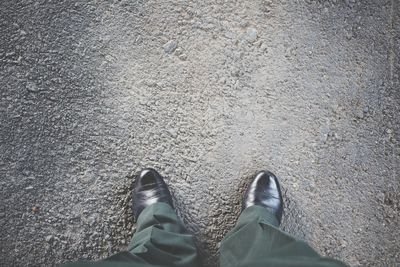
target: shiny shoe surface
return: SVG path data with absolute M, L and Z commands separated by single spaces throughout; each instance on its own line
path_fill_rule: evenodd
M 173 206 L 172 202 L 172 198 L 168 187 L 164 181 L 163 177 L 155 170 L 150 168 L 146 168 L 141 171 L 136 178 L 135 184 L 133 192 L 133 214 L 136 220 L 137 220 L 141 212 L 147 207 L 155 203 L 160 203 L 158 202 L 166 203 Z
M 280 224 L 282 216 L 283 210 L 283 202 L 282 195 L 279 183 L 277 177 L 272 173 L 268 171 L 261 171 L 256 175 L 245 193 L 242 205 L 242 210 L 251 206 L 256 205 L 262 206 L 274 214 L 274 215 Z

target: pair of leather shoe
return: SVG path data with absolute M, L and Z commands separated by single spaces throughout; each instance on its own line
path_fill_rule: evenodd
M 269 171 L 260 171 L 253 179 L 245 193 L 242 204 L 242 210 L 251 206 L 256 205 L 262 206 L 274 214 L 274 215 L 279 222 L 281 221 L 283 210 L 283 201 L 279 183 L 277 177 Z M 160 202 L 173 206 L 172 202 L 172 198 L 169 190 L 161 175 L 155 170 L 147 167 L 146 169 L 142 170 L 137 177 L 133 195 L 133 210 L 135 219 L 137 219 L 142 211 L 149 205 Z

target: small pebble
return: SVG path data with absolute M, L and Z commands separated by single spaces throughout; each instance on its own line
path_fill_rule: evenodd
M 173 129 L 170 129 L 166 131 L 174 138 L 176 138 L 178 134 L 177 130 Z
M 26 87 L 27 91 L 31 92 L 35 92 L 34 93 L 39 91 L 39 88 L 36 86 L 37 85 L 31 82 L 28 82 L 26 85 Z
M 257 30 L 254 28 L 248 28 L 246 32 L 246 38 L 248 42 L 252 43 L 256 41 L 257 37 Z
M 35 213 L 39 212 L 40 208 L 38 206 L 34 206 L 33 208 L 32 206 L 32 212 Z
M 170 53 L 174 52 L 174 51 L 177 47 L 177 43 L 175 41 L 171 40 L 166 43 L 165 43 L 163 47 L 165 52 L 166 53 L 170 54 Z
M 268 50 L 268 45 L 264 43 L 262 43 L 260 47 L 260 48 L 263 52 L 267 52 Z
M 187 59 L 187 55 L 186 54 L 182 54 L 178 56 L 179 58 L 180 59 L 184 61 Z
M 53 236 L 51 235 L 49 235 L 45 237 L 46 242 L 50 242 L 53 238 Z
M 183 54 L 183 49 L 179 47 L 178 46 L 175 50 L 175 55 L 177 55 L 178 56 Z
M 6 52 L 5 56 L 7 57 L 11 57 L 11 56 L 15 55 L 15 52 L 13 51 L 11 52 Z

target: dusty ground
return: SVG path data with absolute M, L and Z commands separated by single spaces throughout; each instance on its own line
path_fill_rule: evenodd
M 0 217 L 0 266 L 48 266 L 79 259 L 100 259 L 126 247 L 134 229 L 131 220 L 129 191 L 134 173 L 144 166 L 156 167 L 164 175 L 174 194 L 178 212 L 196 236 L 208 266 L 214 266 L 218 243 L 234 223 L 239 212 L 241 194 L 249 179 L 257 170 L 269 169 L 281 177 L 287 201 L 284 229 L 306 240 L 322 254 L 341 259 L 354 266 L 396 266 L 400 265 L 399 194 L 400 149 L 399 143 L 400 3 L 396 1 L 334 1 L 127 1 L 80 1 L 2 0 L 0 4 L 0 172 L 1 176 Z

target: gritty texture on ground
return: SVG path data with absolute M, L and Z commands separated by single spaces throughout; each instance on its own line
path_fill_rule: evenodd
M 49 266 L 80 259 L 100 259 L 126 248 L 134 230 L 130 205 L 130 192 L 134 173 L 146 166 L 157 168 L 165 177 L 174 195 L 176 209 L 196 238 L 207 266 L 216 266 L 219 242 L 234 224 L 240 211 L 241 194 L 256 170 L 269 169 L 281 178 L 286 198 L 286 210 L 283 227 L 292 234 L 307 241 L 321 254 L 340 259 L 353 266 L 395 266 L 400 263 L 399 203 L 400 133 L 399 104 L 400 5 L 396 0 L 386 1 L 331 0 L 327 1 L 178 1 L 86 1 L 2 0 L 0 4 L 0 184 L 0 266 Z

